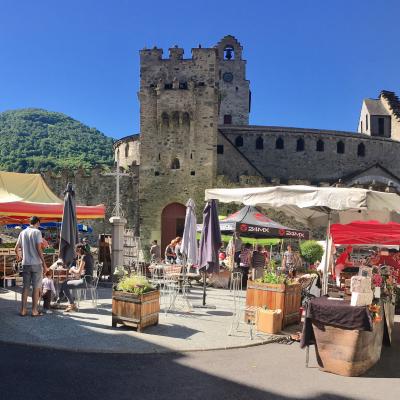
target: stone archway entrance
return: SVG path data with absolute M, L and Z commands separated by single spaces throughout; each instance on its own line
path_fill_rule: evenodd
M 184 228 L 185 217 L 186 211 L 186 207 L 179 203 L 171 203 L 164 208 L 161 215 L 161 245 L 162 257 L 164 257 L 164 252 L 166 247 L 171 240 L 178 236 L 182 236 Z

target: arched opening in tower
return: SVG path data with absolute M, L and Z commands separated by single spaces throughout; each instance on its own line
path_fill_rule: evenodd
M 167 245 L 174 239 L 179 236 L 182 237 L 184 227 L 186 208 L 183 204 L 174 202 L 176 203 L 171 203 L 164 207 L 161 216 L 161 236 L 162 252 L 164 252 Z

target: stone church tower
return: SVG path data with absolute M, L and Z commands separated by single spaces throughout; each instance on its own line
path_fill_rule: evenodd
M 241 46 L 233 37 L 227 36 L 215 48 L 192 48 L 192 57 L 185 60 L 183 48 L 169 48 L 169 57 L 164 60 L 162 49 L 154 48 L 150 50 L 145 49 L 140 52 L 140 142 L 139 193 L 140 234 L 146 245 L 151 239 L 161 240 L 162 248 L 173 238 L 182 234 L 185 214 L 185 204 L 190 197 L 194 198 L 198 206 L 200 216 L 204 203 L 204 189 L 212 187 L 215 183 L 217 168 L 217 131 L 218 123 L 227 123 L 248 124 L 248 114 L 249 84 L 244 78 L 244 63 L 241 59 Z M 245 93 L 246 101 L 242 101 Z

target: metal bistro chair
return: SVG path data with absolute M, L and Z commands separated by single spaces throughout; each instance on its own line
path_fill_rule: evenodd
M 103 263 L 96 263 L 93 273 L 93 276 L 85 275 L 86 288 L 75 289 L 76 293 L 78 311 L 80 306 L 80 301 L 86 300 L 88 291 L 90 294 L 92 303 L 95 307 L 98 312 L 98 296 L 97 289 L 103 267 Z M 86 278 L 91 278 L 91 283 L 87 282 Z
M 245 324 L 248 326 L 250 339 L 253 340 L 253 328 L 257 314 L 257 307 L 246 307 L 246 299 L 242 289 L 242 280 L 243 274 L 240 272 L 233 272 L 231 278 L 231 286 L 233 294 L 233 301 L 234 305 L 233 310 L 233 315 L 230 328 L 228 332 L 228 336 L 232 336 L 234 332 L 239 331 L 240 324 Z M 246 316 L 251 316 L 254 318 L 250 321 L 245 321 Z

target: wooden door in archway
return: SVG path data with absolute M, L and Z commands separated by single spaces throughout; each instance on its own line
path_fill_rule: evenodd
M 162 212 L 161 219 L 161 245 L 162 257 L 164 256 L 164 252 L 166 247 L 172 240 L 178 236 L 182 237 L 184 228 L 185 217 L 186 211 L 186 207 L 179 203 L 171 203 L 164 208 Z

